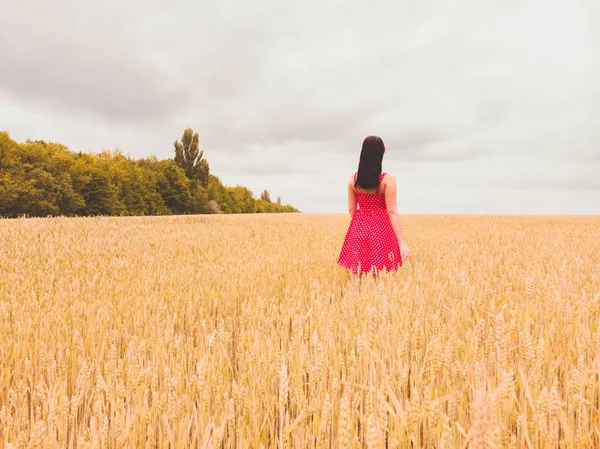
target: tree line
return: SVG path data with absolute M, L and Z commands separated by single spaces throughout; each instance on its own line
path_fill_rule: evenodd
M 38 140 L 19 143 L 11 139 L 7 132 L 0 132 L 0 216 L 12 218 L 22 216 L 167 215 L 175 214 L 264 213 L 299 212 L 295 207 L 281 204 L 280 198 L 272 202 L 268 191 L 264 190 L 259 198 L 255 198 L 252 191 L 243 186 L 227 187 L 211 172 L 203 151 L 199 150 L 198 134 L 187 128 L 180 140 L 174 142 L 175 158 L 160 160 L 155 156 L 133 159 L 117 150 L 105 150 L 97 154 L 70 151 L 65 145 Z

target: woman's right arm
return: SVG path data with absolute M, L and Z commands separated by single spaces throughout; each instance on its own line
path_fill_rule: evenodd
M 385 198 L 387 211 L 389 215 L 391 223 L 401 246 L 401 253 L 403 253 L 403 257 L 409 260 L 411 259 L 410 250 L 408 247 L 400 217 L 398 212 L 397 203 L 397 185 L 395 177 L 387 174 L 386 179 Z

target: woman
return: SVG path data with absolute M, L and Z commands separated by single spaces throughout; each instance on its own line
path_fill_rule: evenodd
M 403 261 L 411 262 L 411 253 L 405 238 L 397 207 L 396 193 L 397 189 L 395 177 L 382 172 L 382 161 L 385 149 L 382 139 L 376 136 L 369 136 L 363 142 L 358 169 L 348 181 L 348 203 L 351 220 L 337 263 L 357 274 L 395 270 L 402 265 Z

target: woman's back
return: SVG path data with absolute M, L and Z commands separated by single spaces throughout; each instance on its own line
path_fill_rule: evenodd
M 374 268 L 378 271 L 396 269 L 402 264 L 397 238 L 391 224 L 386 205 L 385 194 L 382 183 L 386 173 L 381 173 L 377 187 L 371 191 L 362 191 L 354 187 L 358 207 L 354 214 L 339 257 L 338 263 L 354 272 L 367 272 Z
M 358 170 L 348 181 L 347 189 L 348 195 L 348 207 L 351 217 L 351 222 L 345 237 L 338 260 L 339 264 L 355 273 L 364 273 L 372 271 L 388 271 L 397 269 L 402 263 L 402 255 L 399 245 L 403 235 L 397 212 L 396 199 L 396 182 L 394 177 L 382 172 L 382 162 L 385 146 L 378 136 L 369 136 L 363 141 Z M 410 257 L 407 245 L 402 241 L 403 253 Z
M 358 206 L 357 212 L 359 210 L 371 209 L 381 209 L 386 210 L 385 191 L 383 190 L 382 181 L 386 174 L 387 173 L 382 173 L 379 179 L 379 183 L 376 189 L 371 192 L 361 191 L 355 187 Z M 354 182 L 356 182 L 357 174 L 356 172 L 354 175 Z

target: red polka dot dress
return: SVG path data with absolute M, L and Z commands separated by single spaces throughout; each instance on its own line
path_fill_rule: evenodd
M 368 193 L 356 191 L 358 207 L 350 223 L 338 260 L 338 264 L 350 270 L 355 274 L 362 273 L 367 273 L 374 269 L 378 271 L 384 271 L 397 270 L 402 264 L 398 240 L 391 223 L 387 210 L 384 195 L 379 193 L 379 186 L 386 173 L 381 173 L 376 193 Z M 356 181 L 356 173 L 353 180 Z

